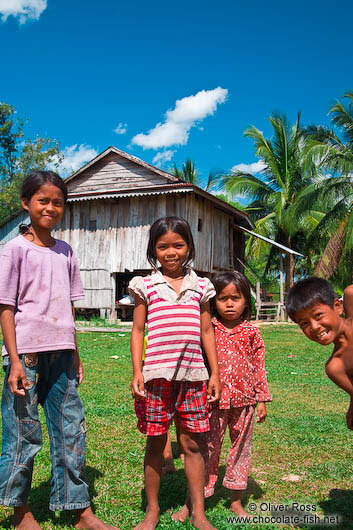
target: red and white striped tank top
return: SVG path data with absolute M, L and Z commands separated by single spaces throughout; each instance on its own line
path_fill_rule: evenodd
M 164 378 L 168 380 L 179 380 L 202 381 L 208 379 L 208 373 L 205 367 L 201 347 L 200 324 L 200 305 L 207 302 L 215 293 L 213 286 L 207 278 L 200 278 L 193 271 L 189 271 L 183 282 L 179 296 L 159 272 L 143 278 L 134 278 L 130 284 L 130 291 L 139 295 L 143 294 L 147 304 L 148 339 L 143 370 L 145 381 L 157 378 Z

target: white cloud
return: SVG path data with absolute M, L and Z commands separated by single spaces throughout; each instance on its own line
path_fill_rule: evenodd
M 19 17 L 20 24 L 26 23 L 28 19 L 33 19 L 38 20 L 42 12 L 46 9 L 47 5 L 47 0 L 0 0 L 0 12 L 2 21 L 5 22 L 9 16 Z
M 49 167 L 59 172 L 61 176 L 65 177 L 70 175 L 92 159 L 98 155 L 98 151 L 88 145 L 82 144 L 79 145 L 75 144 L 73 146 L 66 147 L 62 150 L 60 154 L 64 157 L 58 168 L 53 165 L 59 160 L 54 158 Z
M 190 129 L 196 125 L 199 121 L 214 114 L 218 105 L 226 101 L 228 90 L 218 87 L 216 89 L 210 90 L 202 90 L 194 95 L 186 97 L 176 101 L 175 108 L 166 112 L 164 123 L 159 123 L 146 134 L 141 133 L 136 135 L 131 142 L 146 149 L 157 149 L 174 145 L 184 145 L 187 143 Z
M 117 127 L 114 130 L 115 133 L 121 135 L 125 134 L 127 130 L 127 123 L 119 123 Z
M 251 174 L 256 173 L 254 174 L 259 173 L 264 169 L 266 168 L 266 164 L 261 160 L 258 161 L 250 164 L 246 164 L 242 163 L 236 165 L 231 168 L 231 171 L 239 171 L 249 173 Z
M 170 161 L 176 151 L 174 150 L 165 150 L 167 151 L 159 152 L 157 153 L 152 160 L 152 163 L 156 165 L 157 167 L 161 167 L 164 163 Z

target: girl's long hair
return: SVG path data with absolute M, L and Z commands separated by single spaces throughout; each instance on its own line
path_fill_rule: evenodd
M 157 270 L 156 244 L 159 238 L 166 234 L 169 231 L 173 232 L 181 236 L 187 245 L 188 250 L 185 262 L 183 265 L 184 269 L 191 266 L 191 264 L 195 256 L 195 250 L 193 238 L 189 224 L 185 219 L 175 216 L 170 216 L 168 217 L 164 217 L 159 219 L 153 223 L 150 229 L 149 240 L 147 250 L 147 258 L 153 269 Z
M 250 283 L 246 276 L 241 273 L 237 271 L 224 271 L 222 272 L 218 272 L 212 275 L 211 280 L 215 288 L 216 292 L 216 296 L 229 284 L 233 283 L 238 291 L 244 296 L 245 300 L 245 305 L 243 313 L 240 317 L 244 320 L 249 320 L 251 317 L 251 298 Z M 213 316 L 219 317 L 219 315 L 216 306 L 216 297 L 211 300 L 211 310 Z
M 26 176 L 22 184 L 21 193 L 21 199 L 26 199 L 28 203 L 33 195 L 40 189 L 43 184 L 49 183 L 57 187 L 62 191 L 65 203 L 67 202 L 68 194 L 67 186 L 61 177 L 56 173 L 52 171 L 37 170 L 33 170 Z M 19 232 L 23 234 L 27 233 L 31 225 L 21 224 L 19 227 Z

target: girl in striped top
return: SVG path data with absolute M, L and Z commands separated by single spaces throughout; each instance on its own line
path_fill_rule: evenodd
M 145 458 L 145 484 L 147 503 L 145 518 L 137 525 L 136 530 L 153 530 L 159 521 L 158 495 L 162 468 L 162 455 L 166 442 L 168 429 L 173 418 L 180 430 L 180 443 L 185 455 L 185 471 L 189 485 L 192 508 L 191 521 L 196 528 L 209 530 L 213 528 L 205 517 L 203 489 L 204 485 L 204 463 L 200 451 L 200 434 L 209 430 L 207 401 L 213 402 L 219 399 L 220 387 L 214 335 L 210 318 L 209 301 L 216 293 L 209 279 L 198 277 L 190 266 L 194 256 L 194 245 L 190 227 L 184 219 L 177 217 L 165 217 L 158 220 L 151 226 L 147 257 L 154 271 L 146 277 L 136 277 L 131 280 L 129 290 L 135 299 L 134 322 L 131 338 L 131 347 L 133 367 L 132 394 L 134 398 L 139 431 L 148 435 Z M 142 356 L 145 326 L 146 321 L 148 328 L 148 342 L 142 371 Z M 201 340 L 212 372 L 209 377 L 202 356 Z M 207 390 L 205 381 L 209 379 Z M 161 268 L 156 267 L 159 261 Z

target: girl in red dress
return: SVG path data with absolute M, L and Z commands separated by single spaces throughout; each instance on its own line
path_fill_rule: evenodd
M 215 333 L 222 391 L 220 401 L 212 405 L 210 417 L 210 430 L 206 435 L 206 449 L 205 453 L 206 469 L 205 497 L 212 496 L 218 476 L 218 470 L 221 451 L 227 425 L 232 445 L 228 455 L 223 486 L 232 490 L 230 510 L 241 516 L 248 516 L 241 504 L 242 492 L 246 489 L 250 464 L 252 435 L 255 409 L 258 423 L 264 422 L 267 414 L 265 402 L 271 401 L 273 397 L 269 394 L 264 363 L 264 344 L 259 330 L 247 320 L 251 317 L 251 300 L 250 285 L 246 277 L 235 270 L 234 272 L 220 272 L 213 275 L 212 282 L 216 290 L 216 296 L 213 302 L 213 324 Z

